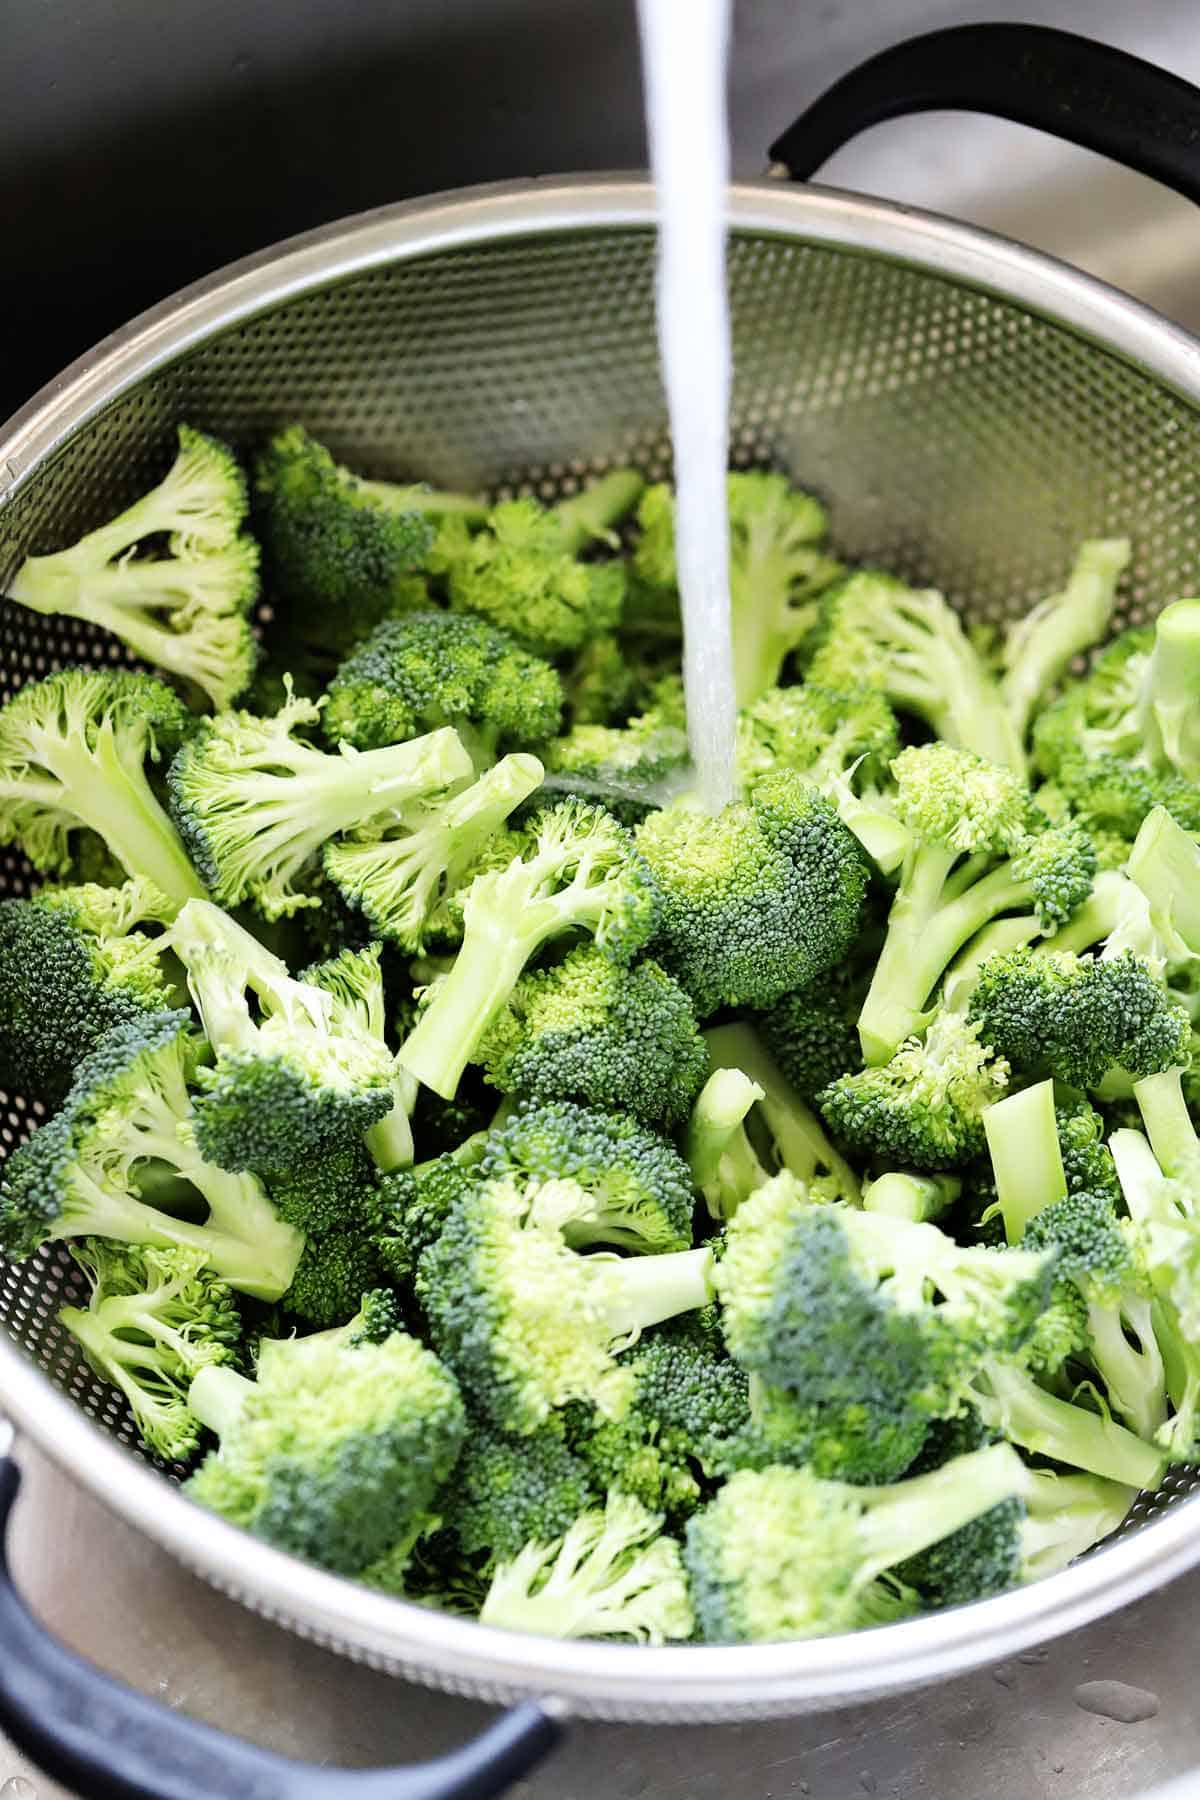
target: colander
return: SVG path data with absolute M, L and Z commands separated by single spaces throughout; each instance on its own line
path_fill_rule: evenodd
M 1080 538 L 1122 531 L 1136 546 L 1116 628 L 1200 587 L 1200 343 L 1121 295 L 1048 258 L 943 219 L 855 196 L 766 180 L 731 190 L 729 280 L 735 355 L 732 462 L 780 466 L 827 499 L 840 549 L 946 591 L 973 619 L 1006 619 L 1056 587 Z M 671 465 L 654 324 L 655 198 L 644 178 L 603 176 L 475 189 L 360 215 L 242 262 L 152 310 L 69 369 L 0 432 L 0 587 L 25 552 L 57 548 L 125 504 L 166 469 L 180 418 L 245 445 L 297 418 L 350 464 L 380 476 L 556 497 L 618 461 L 660 478 Z M 44 1768 L 87 1794 L 178 1800 L 495 1794 L 552 1741 L 563 1712 L 640 1721 L 749 1720 L 862 1700 L 998 1659 L 1120 1606 L 1200 1561 L 1200 1520 L 1188 1471 L 1141 1499 L 1114 1542 L 1053 1579 L 983 1603 L 856 1635 L 793 1645 L 649 1648 L 513 1636 L 394 1600 L 293 1561 L 193 1506 L 139 1450 L 119 1400 L 89 1373 L 55 1311 L 80 1295 L 70 1259 L 55 1247 L 0 1273 L 0 1399 L 16 1425 L 78 1481 L 213 1584 L 294 1630 L 370 1665 L 455 1692 L 523 1704 L 458 1757 L 410 1771 L 314 1771 L 236 1743 L 120 1688 L 46 1639 L 5 1577 L 0 1583 L 0 1726 Z M 920 106 L 968 106 L 1022 119 L 1120 155 L 1200 201 L 1200 96 L 1163 72 L 1064 34 L 996 26 L 937 34 L 884 55 L 834 90 L 774 148 L 784 172 L 801 178 L 863 123 Z M 123 661 L 120 647 L 89 627 L 5 607 L 0 618 L 0 686 L 6 694 L 63 661 Z M 0 1094 L 0 1141 L 13 1146 L 43 1113 L 36 1095 Z M 5 853 L 0 888 L 27 891 L 27 865 Z M 17 1491 L 15 1464 L 0 1464 L 0 1526 Z

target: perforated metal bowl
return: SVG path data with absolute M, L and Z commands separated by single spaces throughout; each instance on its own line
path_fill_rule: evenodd
M 762 183 L 733 190 L 730 278 L 735 357 L 733 461 L 776 464 L 827 498 L 841 551 L 940 586 L 973 618 L 1011 617 L 1056 586 L 1082 536 L 1126 532 L 1136 548 L 1118 627 L 1200 585 L 1200 346 L 1137 305 L 1052 261 L 945 221 L 836 193 Z M 249 446 L 269 429 L 298 418 L 352 465 L 381 476 L 558 495 L 617 460 L 662 476 L 669 458 L 653 323 L 653 197 L 642 180 L 609 178 L 484 189 L 367 215 L 286 245 L 186 292 L 108 341 L 37 398 L 0 437 L 0 586 L 24 552 L 57 548 L 131 498 L 166 468 L 180 418 Z M 64 1469 L 208 1579 L 263 1612 L 347 1654 L 428 1683 L 490 1698 L 553 1693 L 593 1716 L 675 1720 L 760 1717 L 867 1697 L 1000 1657 L 1120 1605 L 1200 1560 L 1200 1518 L 1185 1474 L 1138 1502 L 1118 1541 L 1048 1582 L 968 1608 L 838 1640 L 736 1649 L 555 1643 L 499 1633 L 376 1595 L 272 1552 L 193 1506 L 137 1451 L 126 1415 L 55 1322 L 56 1306 L 74 1296 L 68 1258 L 54 1250 L 0 1273 L 0 1403 Z M 0 621 L 0 684 L 6 693 L 61 661 L 120 659 L 119 649 L 85 627 L 8 610 Z M 0 1095 L 0 1141 L 16 1144 L 41 1112 L 35 1095 Z M 25 891 L 26 866 L 7 856 L 0 887 Z

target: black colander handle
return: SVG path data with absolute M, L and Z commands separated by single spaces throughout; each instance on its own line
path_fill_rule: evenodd
M 873 124 L 927 110 L 959 110 L 990 114 L 1033 127 L 1102 154 L 1154 178 L 1200 204 L 1200 91 L 1165 69 L 1109 45 L 1050 27 L 998 23 L 951 27 L 904 41 L 876 55 L 837 81 L 772 144 L 769 157 L 795 180 L 808 180 L 837 149 Z
M 558 1723 L 534 1703 L 516 1707 L 464 1748 L 427 1763 L 388 1769 L 352 1770 L 302 1764 L 261 1749 L 181 1715 L 114 1680 L 56 1642 L 33 1617 L 14 1587 L 4 1539 L 21 1478 L 15 1462 L 0 1457 L 0 1731 L 45 1773 L 88 1800 L 484 1800 L 503 1793 L 549 1751 L 561 1733 Z

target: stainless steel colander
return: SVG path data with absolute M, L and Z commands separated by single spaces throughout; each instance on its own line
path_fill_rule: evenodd
M 776 465 L 828 499 L 839 549 L 945 590 L 972 619 L 1010 618 L 1058 584 L 1081 537 L 1123 532 L 1136 548 L 1115 628 L 1150 617 L 1161 604 L 1200 585 L 1200 344 L 1130 300 L 1047 258 L 938 218 L 839 193 L 758 182 L 731 191 L 729 277 L 735 356 L 732 461 Z M 643 179 L 604 177 L 478 189 L 368 214 L 285 244 L 184 292 L 109 340 L 36 398 L 0 435 L 0 584 L 25 552 L 55 548 L 109 515 L 164 472 L 180 418 L 246 445 L 298 418 L 353 466 L 381 476 L 558 496 L 612 463 L 634 461 L 652 478 L 670 471 L 654 335 L 654 196 Z M 69 1258 L 55 1249 L 0 1272 L 0 1400 L 17 1425 L 79 1481 L 212 1583 L 293 1629 L 358 1659 L 432 1685 L 491 1699 L 553 1695 L 580 1714 L 638 1720 L 754 1719 L 866 1698 L 1001 1657 L 1114 1609 L 1200 1560 L 1200 1520 L 1187 1471 L 1139 1501 L 1117 1540 L 1066 1573 L 989 1602 L 847 1638 L 754 1648 L 644 1648 L 515 1637 L 385 1598 L 273 1552 L 191 1505 L 137 1448 L 126 1414 L 54 1319 L 59 1304 L 79 1297 Z M 121 660 L 120 648 L 87 627 L 5 608 L 0 616 L 0 692 L 65 661 Z M 36 1095 L 0 1094 L 0 1141 L 13 1146 L 42 1115 Z M 26 865 L 4 853 L 0 890 L 27 891 Z M 198 1785 L 119 1788 L 120 1793 L 217 1791 Z M 300 1793 L 264 1782 L 225 1792 Z

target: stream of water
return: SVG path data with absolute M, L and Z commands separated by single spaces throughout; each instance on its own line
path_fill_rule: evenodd
M 700 800 L 714 813 L 734 797 L 735 704 L 729 594 L 726 489 L 731 352 L 725 271 L 726 206 L 729 160 L 725 88 L 731 0 L 638 0 L 650 153 L 659 210 L 658 335 L 674 454 L 676 498 L 676 554 L 684 623 L 684 667 L 689 743 Z

